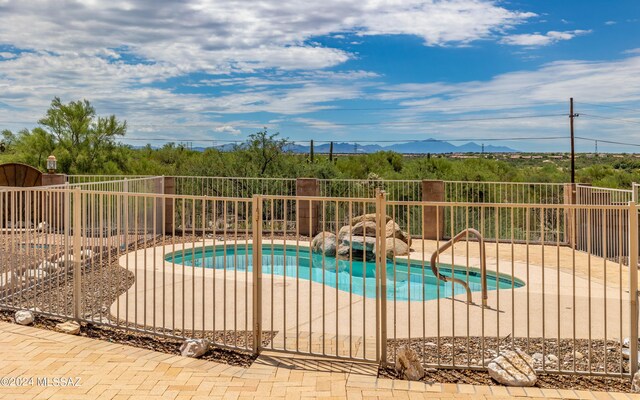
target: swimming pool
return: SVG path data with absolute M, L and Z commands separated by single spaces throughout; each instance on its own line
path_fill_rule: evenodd
M 329 257 L 324 258 L 319 254 L 310 254 L 308 247 L 286 246 L 286 251 L 283 245 L 264 245 L 262 257 L 262 273 L 301 279 L 314 281 L 339 290 L 375 299 L 375 261 L 347 261 Z M 387 296 L 388 300 L 408 301 L 418 301 L 449 297 L 452 293 L 452 284 L 437 280 L 430 267 L 429 262 L 413 261 L 409 264 L 406 260 L 396 259 L 395 263 L 391 260 L 387 260 Z M 221 269 L 242 272 L 252 272 L 252 245 L 239 244 L 237 247 L 209 246 L 202 248 L 186 249 L 169 254 L 165 257 L 165 261 L 188 266 Z M 495 290 L 497 286 L 501 289 L 524 286 L 524 282 L 509 275 L 501 274 L 497 278 L 495 272 L 487 271 L 487 290 Z M 481 277 L 479 269 L 456 266 L 453 270 L 454 276 L 468 282 L 472 292 L 481 290 Z M 440 273 L 451 277 L 452 269 L 450 265 L 440 263 Z M 466 293 L 464 288 L 458 284 L 453 284 L 454 295 Z

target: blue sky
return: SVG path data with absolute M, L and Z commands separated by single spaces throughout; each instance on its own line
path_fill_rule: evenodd
M 568 98 L 576 98 L 576 136 L 600 140 L 600 151 L 640 151 L 640 147 L 611 144 L 604 142 L 640 143 L 640 4 L 637 0 L 595 1 L 381 0 L 307 2 L 197 0 L 181 1 L 121 0 L 93 2 L 8 1 L 0 3 L 4 22 L 0 28 L 0 127 L 14 130 L 33 127 L 55 95 L 67 101 L 85 98 L 94 103 L 99 114 L 114 114 L 130 123 L 126 143 L 160 145 L 168 141 L 189 142 L 196 146 L 220 145 L 227 141 L 242 140 L 263 126 L 295 141 L 402 141 L 432 138 L 461 142 L 465 139 L 507 146 L 526 151 L 568 151 Z M 594 141 L 578 139 L 578 151 L 593 151 Z

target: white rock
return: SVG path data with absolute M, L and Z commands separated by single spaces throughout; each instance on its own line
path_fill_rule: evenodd
M 542 353 L 537 352 L 533 354 L 532 357 L 536 362 L 541 363 L 544 361 L 544 357 Z
M 630 357 L 630 349 L 626 348 L 622 348 L 621 350 L 622 356 L 623 358 L 628 360 Z M 640 361 L 640 351 L 638 351 L 638 358 Z
M 576 351 L 574 355 L 574 358 L 577 360 L 579 360 L 584 358 L 584 356 L 581 352 L 577 351 Z
M 15 322 L 21 325 L 30 325 L 32 324 L 34 320 L 34 316 L 32 312 L 27 310 L 20 310 L 15 313 L 14 319 L 15 317 Z
M 47 231 L 49 228 L 49 224 L 47 222 L 43 221 L 44 222 L 40 222 L 37 226 L 37 229 L 41 231 Z
M 25 277 L 29 279 L 42 279 L 46 277 L 48 273 L 43 270 L 37 269 L 34 270 L 29 270 L 25 271 Z
M 623 339 L 622 343 L 622 347 L 627 348 L 631 347 L 630 346 L 630 339 L 631 338 L 627 337 Z M 640 337 L 638 340 L 638 344 L 640 347 Z
M 37 313 L 41 313 L 43 311 L 37 307 L 33 307 L 29 308 L 29 312 L 30 311 Z
M 48 273 L 54 272 L 57 268 L 59 264 L 52 262 L 48 261 L 44 261 L 38 265 L 37 269 L 44 271 Z
M 537 376 L 533 368 L 534 359 L 532 357 L 518 349 L 515 351 L 506 351 L 501 355 L 492 360 L 487 366 L 489 375 L 495 380 L 500 383 L 509 386 L 515 386 L 520 387 L 533 386 L 537 380 Z
M 6 273 L 0 274 L 0 288 L 7 286 L 7 287 L 10 286 L 12 281 L 16 282 L 16 278 L 13 272 L 4 272 Z
M 60 323 L 55 326 L 55 330 L 59 332 L 75 335 L 79 334 L 80 330 L 80 326 L 77 322 L 73 321 L 65 321 L 67 322 Z
M 553 354 L 549 354 L 547 357 L 547 360 L 552 363 L 556 363 L 558 362 L 558 358 L 557 356 Z
M 186 339 L 180 347 L 181 355 L 187 357 L 197 358 L 203 355 L 208 351 L 210 343 L 207 339 Z
M 635 393 L 640 393 L 640 371 L 639 371 L 635 373 L 632 379 L 631 390 Z
M 425 371 L 416 352 L 409 347 L 406 346 L 401 348 L 397 355 L 396 362 L 396 369 L 400 375 L 407 379 L 416 381 L 422 379 L 425 375 Z

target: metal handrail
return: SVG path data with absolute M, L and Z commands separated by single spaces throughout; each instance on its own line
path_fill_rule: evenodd
M 467 302 L 472 303 L 471 291 L 468 284 L 463 280 L 453 277 L 454 269 L 452 265 L 452 276 L 450 277 L 440 274 L 436 259 L 440 253 L 447 250 L 455 243 L 459 241 L 470 233 L 474 235 L 478 240 L 480 251 L 480 257 L 482 289 L 482 305 L 486 306 L 488 297 L 487 290 L 486 262 L 485 245 L 484 239 L 481 233 L 475 229 L 471 228 L 467 228 L 457 234 L 452 238 L 441 246 L 432 254 L 430 266 L 435 276 L 440 280 L 447 282 L 452 281 L 461 285 L 466 289 L 467 295 Z

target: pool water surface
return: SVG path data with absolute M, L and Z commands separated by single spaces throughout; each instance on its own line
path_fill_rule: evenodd
M 339 260 L 333 257 L 323 257 L 319 254 L 310 254 L 308 247 L 273 245 L 264 245 L 262 249 L 262 275 L 275 275 L 322 283 L 329 287 L 369 298 L 376 298 L 376 266 L 374 261 L 355 261 Z M 429 262 L 420 260 L 411 260 L 410 265 L 405 259 L 387 260 L 387 299 L 401 301 L 421 301 L 449 297 L 465 293 L 464 286 L 438 280 L 431 270 Z M 240 244 L 236 246 L 209 246 L 178 251 L 167 255 L 164 260 L 174 263 L 194 267 L 243 272 L 251 272 L 253 260 L 252 245 Z M 494 272 L 487 271 L 487 290 L 518 288 L 524 286 L 524 282 L 505 274 L 501 274 L 497 277 Z M 481 275 L 479 269 L 456 266 L 453 270 L 454 276 L 468 283 L 472 292 L 481 291 Z M 440 263 L 440 273 L 450 277 L 452 273 L 451 265 Z

